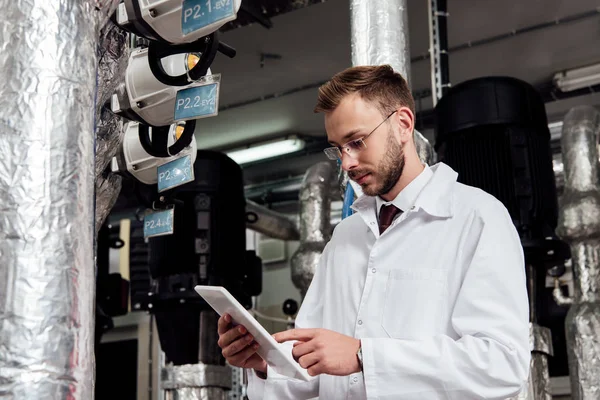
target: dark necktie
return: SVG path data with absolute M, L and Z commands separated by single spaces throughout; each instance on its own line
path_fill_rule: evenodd
M 402 213 L 400 209 L 393 205 L 382 205 L 380 210 L 379 221 L 379 230 L 381 235 L 392 223 L 394 218 L 397 214 Z

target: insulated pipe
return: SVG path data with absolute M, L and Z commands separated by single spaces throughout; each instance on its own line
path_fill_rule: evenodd
M 306 293 L 313 277 L 323 250 L 330 239 L 332 233 L 330 212 L 331 208 L 331 188 L 335 181 L 334 169 L 331 162 L 320 162 L 307 170 L 305 174 L 300 192 L 300 246 L 291 258 L 292 280 L 295 285 L 300 291 L 303 298 Z
M 128 64 L 129 52 L 127 40 L 127 33 L 110 21 L 101 30 L 99 43 L 98 78 L 98 89 L 96 103 L 96 155 L 95 166 L 96 198 L 95 217 L 96 232 L 98 232 L 116 201 L 121 189 L 122 177 L 111 172 L 109 166 L 112 158 L 118 151 L 123 139 L 124 132 L 122 119 L 104 106 L 109 100 L 117 85 L 125 80 L 125 72 Z
M 269 209 L 250 200 L 246 200 L 246 204 L 247 228 L 253 230 L 270 237 L 283 240 L 300 240 L 300 233 L 295 223 L 284 215 Z
M 57 399 L 86 400 L 94 398 L 94 307 L 95 301 L 94 252 L 94 114 L 99 30 L 106 20 L 106 8 L 114 9 L 115 1 L 69 0 L 58 1 L 38 0 L 3 0 L 0 18 L 0 42 L 5 45 L 0 55 L 0 68 L 3 72 L 0 90 L 0 397 L 16 400 Z
M 571 395 L 574 400 L 590 400 L 600 398 L 600 329 L 600 196 L 598 150 L 596 145 L 600 131 L 600 113 L 595 108 L 587 106 L 579 106 L 570 110 L 565 117 L 561 139 L 564 167 L 564 187 L 557 234 L 571 245 L 574 290 L 573 303 L 570 307 L 565 322 L 571 386 Z
M 165 400 L 228 400 L 228 392 L 232 387 L 232 369 L 228 366 L 200 364 L 193 365 L 185 365 L 179 366 L 169 365 L 163 368 L 161 372 L 161 389 L 164 390 L 164 396 Z

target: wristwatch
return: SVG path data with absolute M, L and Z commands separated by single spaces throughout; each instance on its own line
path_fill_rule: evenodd
M 359 363 L 361 371 L 363 371 L 363 359 L 362 350 L 362 346 L 359 345 L 359 349 L 357 351 L 357 356 Z

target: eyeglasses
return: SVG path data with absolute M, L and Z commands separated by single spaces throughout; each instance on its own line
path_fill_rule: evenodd
M 344 152 L 352 157 L 353 157 L 359 152 L 367 148 L 365 141 L 368 137 L 372 134 L 395 113 L 396 113 L 397 109 L 391 113 L 378 125 L 368 134 L 361 138 L 350 141 L 343 145 L 338 147 L 338 146 L 329 147 L 324 149 L 324 152 L 330 160 L 340 160 L 342 157 L 342 152 Z

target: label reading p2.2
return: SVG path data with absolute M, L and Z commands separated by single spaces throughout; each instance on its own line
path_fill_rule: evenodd
M 182 33 L 186 35 L 218 22 L 224 23 L 229 21 L 235 19 L 236 15 L 234 11 L 233 0 L 184 0 L 182 7 Z
M 173 220 L 174 218 L 174 209 L 168 209 L 170 210 L 161 211 L 146 215 L 144 218 L 144 238 L 168 235 L 173 234 L 174 230 Z
M 177 93 L 174 116 L 176 121 L 181 120 L 212 116 L 217 115 L 218 105 L 218 96 L 219 82 L 201 86 L 184 89 Z

